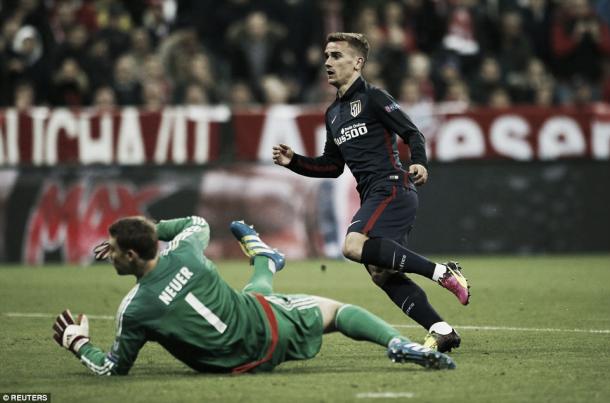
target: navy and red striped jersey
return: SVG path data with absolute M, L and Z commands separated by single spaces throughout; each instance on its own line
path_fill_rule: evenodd
M 328 108 L 325 116 L 327 135 L 323 156 L 311 158 L 295 154 L 288 168 L 299 174 L 312 177 L 338 177 L 343 171 L 346 163 L 357 181 L 357 190 L 363 199 L 371 189 L 380 184 L 391 182 L 402 182 L 406 185 L 413 186 L 399 159 L 396 136 L 400 136 L 410 148 L 411 162 L 427 166 L 427 161 L 424 136 L 401 109 L 399 105 L 387 92 L 371 85 L 360 76 L 342 97 L 336 99 Z

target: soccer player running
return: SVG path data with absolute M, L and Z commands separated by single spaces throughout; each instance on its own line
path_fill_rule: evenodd
M 395 362 L 412 362 L 428 368 L 451 369 L 456 366 L 449 356 L 412 342 L 384 321 L 362 308 L 315 296 L 276 294 L 272 292 L 272 277 L 285 266 L 284 255 L 264 244 L 253 228 L 240 221 L 233 221 L 231 229 L 246 254 L 251 257 L 254 269 L 251 279 L 242 292 L 235 291 L 220 277 L 214 264 L 203 253 L 209 242 L 209 226 L 201 216 L 162 221 L 156 224 L 142 217 L 122 218 L 109 227 L 109 240 L 97 246 L 94 252 L 98 260 L 110 259 L 119 275 L 135 275 L 137 283 L 121 302 L 116 317 L 116 338 L 108 354 L 90 342 L 88 319 L 82 314 L 76 321 L 68 309 L 58 316 L 54 325 L 54 338 L 59 344 L 72 352 L 94 373 L 100 375 L 123 375 L 128 373 L 140 350 L 147 341 L 157 342 L 180 361 L 199 372 L 227 372 L 238 373 L 270 370 L 284 361 L 312 358 L 320 351 L 323 333 L 338 331 L 353 339 L 369 341 L 386 347 L 389 358 Z M 169 241 L 167 248 L 157 254 L 158 240 Z
M 407 236 L 414 223 L 418 202 L 416 185 L 424 185 L 428 177 L 424 136 L 388 93 L 367 83 L 361 75 L 369 50 L 369 44 L 364 35 L 357 33 L 333 33 L 328 35 L 325 51 L 325 66 L 329 83 L 337 88 L 337 98 L 327 109 L 325 117 L 327 138 L 322 156 L 311 158 L 296 154 L 288 145 L 280 144 L 273 147 L 272 157 L 274 162 L 304 176 L 333 178 L 341 175 L 346 163 L 356 179 L 361 205 L 347 230 L 343 251 L 345 258 L 365 264 L 374 283 L 383 289 L 399 308 L 428 331 L 424 345 L 444 352 L 460 345 L 460 335 L 438 315 L 429 303 L 425 292 L 403 273 L 416 273 L 431 279 L 453 293 L 464 306 L 469 302 L 469 286 L 456 261 L 438 265 L 406 248 Z M 398 155 L 396 134 L 410 146 L 411 162 L 407 172 L 402 166 Z

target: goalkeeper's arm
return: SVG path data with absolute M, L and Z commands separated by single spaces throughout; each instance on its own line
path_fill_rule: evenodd
M 58 343 L 76 355 L 87 368 L 97 375 L 126 375 L 132 366 L 139 351 L 145 342 L 145 338 L 135 329 L 131 320 L 123 315 L 116 338 L 111 351 L 107 353 L 90 343 L 88 321 L 86 315 L 79 315 L 79 320 L 75 322 L 70 312 L 67 310 L 59 315 L 53 327 L 55 333 L 53 337 Z

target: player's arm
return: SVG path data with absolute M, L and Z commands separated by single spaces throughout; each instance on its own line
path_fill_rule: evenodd
M 91 343 L 89 337 L 89 325 L 86 315 L 80 315 L 76 322 L 68 309 L 58 316 L 53 327 L 55 332 L 54 338 L 59 344 L 75 354 L 90 371 L 97 375 L 126 375 L 129 371 L 137 357 L 139 351 L 146 341 L 143 331 L 138 328 L 136 322 L 122 315 L 118 322 L 117 336 L 110 352 L 105 352 Z
M 376 115 L 380 120 L 385 129 L 391 133 L 395 133 L 401 137 L 409 147 L 411 155 L 411 165 L 408 172 L 412 174 L 415 184 L 422 184 L 426 182 L 427 178 L 427 166 L 428 162 L 426 153 L 425 142 L 425 138 L 421 132 L 401 108 L 399 104 L 387 92 L 377 89 L 373 89 L 370 94 L 373 109 Z
M 273 147 L 273 162 L 278 165 L 284 166 L 296 173 L 304 176 L 313 177 L 335 178 L 339 176 L 343 173 L 345 163 L 338 147 L 334 142 L 327 124 L 327 136 L 324 151 L 322 155 L 314 158 L 304 156 L 297 154 L 289 147 L 283 144 L 278 145 Z
M 183 241 L 187 240 L 202 251 L 209 245 L 210 233 L 209 225 L 204 218 L 196 216 L 179 218 L 168 220 L 162 220 L 158 222 L 156 227 L 159 240 L 170 242 L 169 249 L 174 249 Z

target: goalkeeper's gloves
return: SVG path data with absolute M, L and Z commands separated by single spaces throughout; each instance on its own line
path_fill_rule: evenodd
M 57 318 L 53 327 L 54 333 L 53 337 L 57 343 L 77 355 L 77 354 L 81 347 L 89 341 L 89 329 L 88 318 L 83 314 L 78 315 L 78 323 L 75 322 L 70 310 L 64 310 Z
M 95 259 L 96 260 L 98 261 L 105 260 L 109 257 L 110 249 L 110 244 L 107 242 L 109 241 L 105 241 L 95 246 L 93 250 Z

